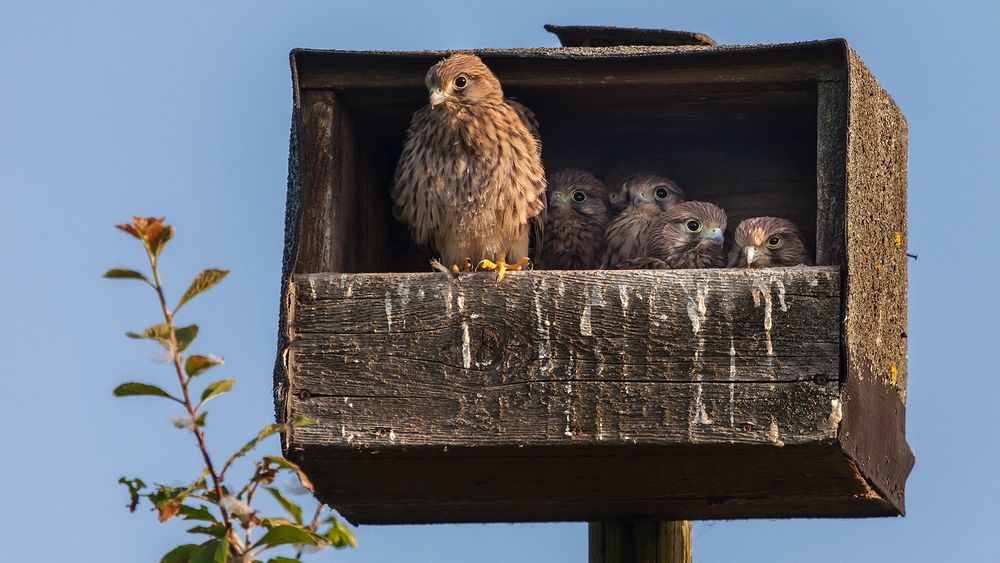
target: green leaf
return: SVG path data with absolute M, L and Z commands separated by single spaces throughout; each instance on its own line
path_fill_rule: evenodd
M 276 456 L 263 456 L 263 461 L 268 464 L 273 464 L 281 468 L 295 472 L 303 486 L 310 491 L 314 491 L 314 487 L 311 481 L 301 468 L 296 464 L 282 457 Z
M 269 529 L 282 525 L 293 525 L 292 521 L 288 520 L 287 518 L 275 517 L 265 517 L 259 519 L 261 525 L 266 528 Z
M 221 380 L 209 384 L 203 392 L 201 398 L 201 402 L 203 403 L 215 396 L 228 392 L 234 387 L 237 380 L 233 379 Z
M 194 324 L 184 327 L 175 328 L 175 332 L 177 340 L 179 352 L 183 352 L 194 340 L 198 333 L 198 326 Z
M 186 505 L 182 505 L 180 509 L 180 515 L 185 520 L 191 520 L 213 522 L 217 522 L 216 518 L 210 511 L 208 507 L 203 505 L 196 507 Z
M 293 426 L 301 426 L 314 425 L 319 423 L 320 421 L 317 419 L 301 416 L 299 416 L 294 418 L 290 425 Z
M 195 544 L 185 544 L 173 549 L 161 558 L 160 563 L 188 563 L 192 554 L 199 546 Z
M 195 424 L 200 427 L 204 427 L 206 420 L 208 412 L 206 411 L 201 411 L 195 420 Z
M 189 377 L 194 377 L 202 373 L 215 366 L 223 364 L 224 362 L 223 358 L 199 355 L 190 355 L 185 362 L 185 371 Z
M 273 547 L 290 544 L 301 544 L 315 546 L 325 543 L 326 539 L 309 530 L 297 526 L 283 525 L 271 529 L 252 547 L 266 546 Z
M 117 397 L 145 395 L 150 396 L 158 396 L 167 398 L 179 402 L 183 401 L 174 397 L 159 387 L 151 384 L 136 382 L 127 382 L 116 387 L 113 391 L 113 395 Z
M 303 519 L 302 508 L 289 500 L 275 487 L 264 487 L 278 502 L 293 518 L 296 524 L 303 525 Z
M 238 458 L 244 455 L 256 447 L 259 442 L 272 435 L 280 432 L 286 429 L 287 425 L 278 423 L 274 423 L 265 427 L 259 432 L 257 436 L 252 439 L 248 442 L 239 450 L 231 456 L 226 465 L 230 465 Z
M 138 478 L 130 480 L 123 476 L 117 482 L 124 485 L 128 488 L 130 497 L 130 502 L 127 506 L 130 512 L 134 512 L 138 504 L 142 491 L 146 486 L 144 482 Z
M 336 548 L 351 547 L 357 547 L 357 541 L 355 535 L 347 526 L 340 522 L 333 515 L 324 520 L 332 526 L 322 535 Z
M 143 274 L 134 270 L 122 268 L 115 268 L 107 271 L 103 276 L 104 278 L 113 279 L 135 279 L 143 281 L 151 286 L 153 286 L 152 282 Z
M 169 344 L 170 340 L 170 334 L 169 325 L 162 323 L 145 329 L 142 333 L 131 332 L 126 332 L 127 337 L 135 339 L 152 339 L 157 340 L 166 344 Z
M 180 300 L 178 304 L 175 308 L 175 312 L 178 310 L 191 299 L 201 293 L 213 287 L 228 275 L 229 270 L 221 269 L 206 269 L 198 274 Z
M 302 563 L 300 559 L 291 558 L 282 556 L 277 556 L 269 559 L 267 563 Z
M 225 526 L 221 523 L 217 522 L 207 526 L 195 526 L 186 531 L 189 533 L 196 534 L 205 534 L 215 538 L 224 538 L 226 534 Z
M 125 333 L 129 338 L 138 339 L 151 339 L 159 342 L 166 347 L 169 348 L 171 340 L 170 333 L 170 327 L 165 322 L 145 329 L 142 333 L 130 332 Z M 185 327 L 175 327 L 174 332 L 176 336 L 179 352 L 183 352 L 197 336 L 198 330 L 198 325 L 190 325 Z
M 228 542 L 217 539 L 213 539 L 200 546 L 192 552 L 189 563 L 226 563 L 228 552 Z

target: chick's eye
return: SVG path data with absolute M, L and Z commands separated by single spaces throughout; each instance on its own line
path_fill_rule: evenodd
M 699 220 L 693 219 L 689 219 L 685 224 L 687 230 L 694 233 L 698 232 L 703 228 Z
M 661 201 L 665 199 L 669 196 L 669 189 L 665 186 L 657 186 L 654 190 L 654 195 L 656 200 Z
M 587 200 L 587 195 L 583 192 L 579 190 L 575 190 L 572 195 L 573 200 L 578 203 L 582 203 Z
M 462 90 L 468 86 L 469 80 L 467 76 L 462 74 L 454 79 L 454 85 L 457 90 Z
M 771 236 L 767 241 L 767 246 L 770 248 L 776 248 L 780 245 L 781 241 L 781 238 L 777 236 Z
M 609 195 L 610 200 L 617 200 L 619 196 L 617 193 L 612 192 Z

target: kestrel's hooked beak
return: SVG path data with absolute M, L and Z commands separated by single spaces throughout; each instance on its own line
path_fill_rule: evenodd
M 747 265 L 751 265 L 757 258 L 759 255 L 757 248 L 753 246 L 747 246 L 743 248 L 746 255 Z
M 637 192 L 633 198 L 632 202 L 635 206 L 635 204 L 640 204 L 649 202 L 650 200 L 647 199 L 641 192 Z
M 724 234 L 722 228 L 714 228 L 706 232 L 704 238 L 711 241 L 717 245 L 722 246 L 724 242 Z
M 448 95 L 439 87 L 435 87 L 430 89 L 430 102 L 432 107 L 435 107 L 444 102 Z
M 559 206 L 566 205 L 568 202 L 566 195 L 560 192 L 552 192 L 552 204 L 555 206 Z

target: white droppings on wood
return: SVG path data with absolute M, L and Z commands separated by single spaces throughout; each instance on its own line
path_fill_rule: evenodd
M 579 326 L 580 334 L 583 336 L 593 336 L 591 320 L 591 312 L 592 306 L 588 298 L 587 302 L 584 306 L 580 319 Z
M 349 298 L 352 297 L 353 293 L 353 289 L 354 283 L 353 281 L 349 281 L 348 280 L 346 289 L 345 296 Z
M 315 301 L 317 297 L 315 285 L 315 281 L 312 275 L 307 278 L 309 285 L 311 298 Z
M 818 279 L 816 278 L 814 278 L 809 281 L 809 286 L 812 287 L 818 287 L 819 283 Z
M 457 305 L 459 309 L 460 312 L 464 312 L 464 308 L 465 302 L 464 295 L 460 294 L 457 298 Z
M 425 297 L 425 290 L 422 288 L 420 288 L 417 293 L 418 299 L 423 300 Z
M 387 291 L 384 299 L 386 319 L 387 325 L 387 329 L 390 334 L 392 333 L 392 309 L 393 309 L 391 297 L 389 292 Z
M 559 297 L 563 297 L 565 294 L 565 286 L 564 282 L 560 279 L 558 283 L 557 290 Z
M 688 298 L 687 313 L 691 322 L 694 334 L 698 336 L 692 364 L 692 372 L 693 378 L 696 383 L 695 396 L 695 409 L 693 423 L 700 425 L 713 424 L 703 400 L 703 379 L 701 358 L 705 348 L 705 337 L 699 334 L 707 316 L 707 299 L 709 291 L 707 284 L 697 283 L 695 289 L 695 293 L 693 297 L 687 287 L 684 288 Z
M 390 428 L 388 435 L 389 440 L 391 443 L 394 442 L 396 436 L 395 435 L 394 430 Z
M 835 437 L 838 431 L 839 425 L 843 417 L 841 401 L 835 398 L 836 399 L 831 399 L 831 410 L 825 425 L 825 428 L 821 428 L 831 437 Z
M 773 356 L 773 344 L 771 336 L 771 331 L 773 324 L 773 298 L 770 289 L 770 283 L 761 278 L 757 278 L 754 283 L 751 289 L 754 299 L 755 307 L 760 307 L 763 297 L 764 317 L 764 321 L 763 325 L 765 330 L 767 352 L 768 356 Z M 781 291 L 783 292 L 783 286 Z
M 468 324 L 463 320 L 461 324 L 462 330 L 462 364 L 464 369 L 469 369 L 471 365 L 471 350 L 469 330 Z
M 452 311 L 452 307 L 453 295 L 451 284 L 448 284 L 445 289 L 444 297 L 446 312 L 447 315 L 451 315 Z
M 777 286 L 780 309 L 783 312 L 787 312 L 788 308 L 785 300 L 786 290 L 785 286 L 782 280 L 780 278 L 772 280 Z
M 539 287 L 535 287 L 533 293 L 533 302 L 536 319 L 536 333 L 538 337 L 537 354 L 540 361 L 539 370 L 542 374 L 546 373 L 552 363 L 552 359 L 549 323 L 547 319 L 543 318 L 540 297 L 543 288 Z M 545 363 L 541 363 L 542 360 L 549 360 Z
M 782 448 L 785 444 L 780 438 L 780 434 L 778 425 L 777 420 L 773 417 L 771 417 L 771 422 L 769 430 L 768 435 L 769 440 L 775 445 Z
M 730 428 L 734 428 L 734 414 L 735 392 L 736 370 L 736 352 L 734 344 L 734 339 L 731 335 L 729 354 L 730 358 L 729 375 L 729 405 L 730 417 L 729 415 Z
M 347 433 L 346 434 L 346 429 L 345 425 L 341 425 L 341 433 L 342 437 L 346 437 Z
M 619 290 L 619 296 L 623 311 L 624 313 L 628 308 L 629 304 L 628 287 L 624 284 L 619 284 L 618 288 Z
M 565 426 L 564 435 L 568 437 L 572 437 L 573 433 L 571 429 L 571 418 L 570 411 L 567 409 L 564 413 L 566 417 L 566 422 Z

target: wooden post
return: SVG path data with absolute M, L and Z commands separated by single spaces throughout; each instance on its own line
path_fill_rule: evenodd
M 623 520 L 615 521 L 593 522 L 589 524 L 589 563 L 692 563 L 692 521 Z

